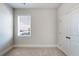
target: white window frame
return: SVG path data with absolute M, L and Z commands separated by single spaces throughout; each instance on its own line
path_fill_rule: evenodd
M 26 35 L 26 36 L 25 35 L 21 35 L 19 34 L 20 30 L 20 21 L 19 23 L 20 18 L 19 20 L 20 16 L 30 16 L 30 20 L 31 18 L 31 16 L 29 15 L 19 15 L 17 16 L 18 20 L 18 31 L 17 35 L 20 37 L 27 37 L 31 37 L 31 33 L 30 31 L 30 35 Z

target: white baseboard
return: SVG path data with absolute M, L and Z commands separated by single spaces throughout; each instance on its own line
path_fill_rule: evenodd
M 64 51 L 61 49 L 62 48 L 57 45 L 57 48 L 61 50 L 67 57 L 69 55 Z
M 6 49 L 0 53 L 0 56 L 2 56 L 14 47 L 12 46 Z
M 14 47 L 57 47 L 57 45 L 14 45 Z

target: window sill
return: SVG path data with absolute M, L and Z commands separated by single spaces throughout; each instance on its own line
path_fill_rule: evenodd
M 20 37 L 25 37 L 30 38 L 31 36 L 32 35 L 28 35 L 26 36 L 17 36 Z

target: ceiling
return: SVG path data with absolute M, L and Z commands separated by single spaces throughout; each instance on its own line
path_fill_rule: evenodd
M 7 4 L 13 8 L 55 8 L 59 7 L 60 4 L 58 3 L 9 3 Z

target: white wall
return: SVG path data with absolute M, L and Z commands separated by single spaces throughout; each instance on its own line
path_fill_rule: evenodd
M 13 17 L 12 8 L 11 8 L 4 4 L 0 4 L 0 55 L 4 54 L 6 51 L 7 50 L 11 47 L 13 39 Z
M 15 9 L 14 12 L 15 17 L 13 18 L 15 18 L 14 21 L 14 35 L 15 45 L 30 46 L 36 46 L 38 47 L 41 46 L 39 47 L 44 46 L 48 47 L 47 46 L 49 47 L 57 45 L 56 44 L 56 9 L 43 9 L 39 8 L 41 9 Z M 32 17 L 32 37 L 18 37 L 17 34 L 18 31 L 17 28 L 18 30 L 17 25 L 17 16 L 20 15 L 31 15 Z
M 58 37 L 57 44 L 58 42 L 58 47 L 62 50 L 68 55 L 79 55 L 79 4 L 75 3 L 65 3 L 67 4 L 62 4 L 58 9 Z M 66 36 L 72 37 L 70 38 L 72 39 L 67 39 Z

